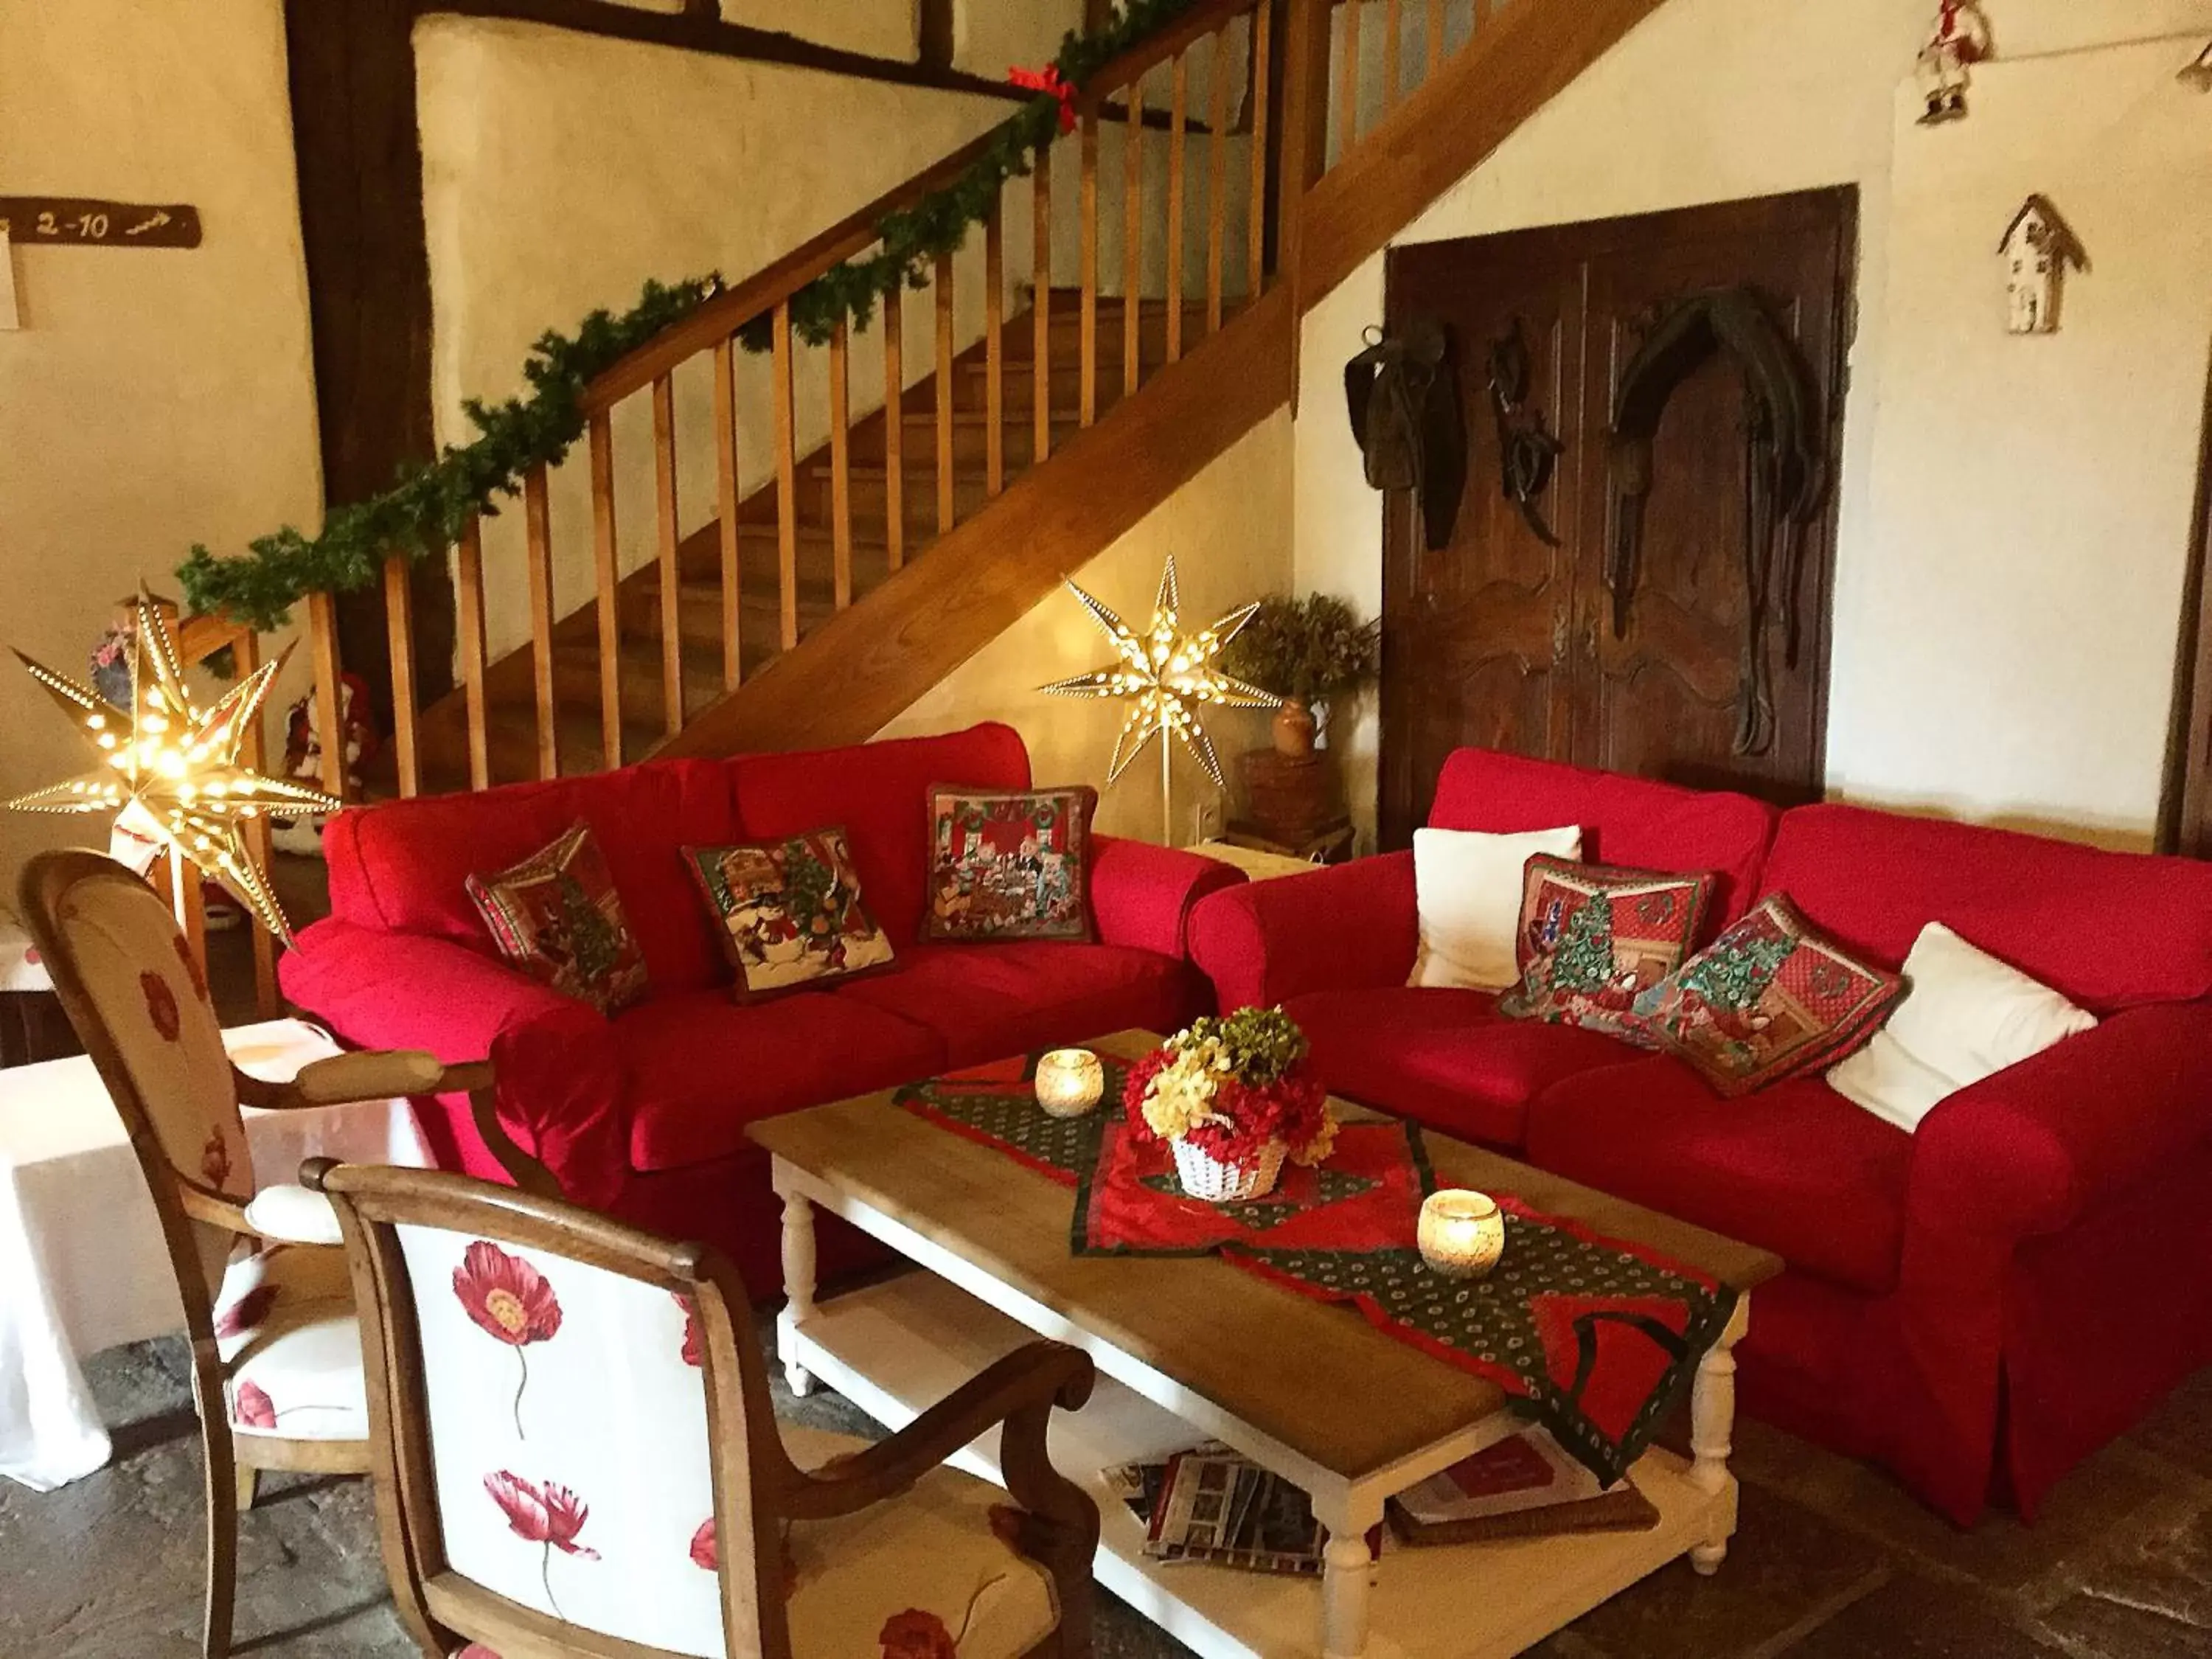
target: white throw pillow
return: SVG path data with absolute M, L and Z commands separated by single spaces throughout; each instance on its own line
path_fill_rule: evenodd
M 1521 975 L 1516 950 L 1526 864 L 1538 854 L 1578 860 L 1581 856 L 1581 829 L 1573 827 L 1511 835 L 1422 828 L 1413 835 L 1419 946 L 1409 985 L 1503 992 L 1517 983 Z
M 1924 927 L 1903 967 L 1909 990 L 1889 1020 L 1868 1044 L 1826 1073 L 1829 1085 L 1859 1106 L 1911 1133 L 1940 1100 L 2097 1024 L 2095 1018 L 2060 994 L 1967 942 L 1940 922 Z

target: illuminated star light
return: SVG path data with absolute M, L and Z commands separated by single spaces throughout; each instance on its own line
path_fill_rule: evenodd
M 1117 663 L 1040 688 L 1049 695 L 1129 700 L 1133 705 L 1116 738 L 1108 781 L 1113 783 L 1156 737 L 1180 741 L 1218 787 L 1227 782 L 1201 717 L 1206 708 L 1279 708 L 1281 699 L 1222 672 L 1216 664 L 1223 649 L 1259 608 L 1257 602 L 1238 608 L 1196 634 L 1183 633 L 1179 618 L 1181 604 L 1175 560 L 1170 555 L 1164 570 L 1150 626 L 1141 634 L 1133 629 L 1110 609 L 1069 580 L 1066 586 L 1116 648 Z
M 289 944 L 291 933 L 264 873 L 246 849 L 242 826 L 277 808 L 289 817 L 335 812 L 343 803 L 319 791 L 254 772 L 239 764 L 240 752 L 269 690 L 290 651 L 257 671 L 204 713 L 191 702 L 166 612 L 142 591 L 137 600 L 130 708 L 119 708 L 95 692 L 16 653 L 18 659 L 98 750 L 103 764 L 92 772 L 5 802 L 9 809 L 61 815 L 117 811 L 116 828 L 167 848 L 231 892 L 272 934 Z

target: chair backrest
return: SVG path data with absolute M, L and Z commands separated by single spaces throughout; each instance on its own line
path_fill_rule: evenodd
M 59 1001 L 105 1084 L 129 1134 L 161 1220 L 192 1335 L 204 1339 L 212 1325 L 212 1304 L 236 1235 L 188 1217 L 184 1207 L 186 1189 L 238 1204 L 252 1199 L 257 1185 L 239 1104 L 237 1085 L 204 974 L 165 901 L 126 866 L 95 853 L 70 851 L 39 854 L 23 871 L 19 893 L 24 921 L 45 955 Z
M 454 1175 L 311 1163 L 302 1178 L 331 1196 L 344 1234 L 363 1330 L 381 1535 L 396 1603 L 426 1651 L 449 1651 L 458 1638 L 492 1650 L 599 1659 L 749 1655 L 788 1659 L 776 1510 L 797 1476 L 777 1432 L 742 1281 L 729 1263 L 702 1246 L 675 1246 L 572 1206 Z

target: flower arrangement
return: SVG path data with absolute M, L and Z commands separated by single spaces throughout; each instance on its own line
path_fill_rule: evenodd
M 1249 1198 L 1271 1189 L 1284 1156 L 1308 1167 L 1323 1163 L 1334 1147 L 1336 1127 L 1324 1090 L 1307 1063 L 1308 1041 L 1296 1024 L 1278 1009 L 1245 1009 L 1227 1016 L 1202 1018 L 1139 1062 L 1131 1073 L 1124 1093 L 1124 1106 L 1139 1139 L 1166 1141 L 1175 1147 L 1183 1184 L 1197 1196 Z M 1240 1178 L 1206 1170 L 1208 1164 L 1239 1173 Z
M 1223 650 L 1223 671 L 1275 695 L 1310 706 L 1328 702 L 1372 682 L 1379 673 L 1380 622 L 1361 623 L 1349 605 L 1332 596 L 1316 593 L 1298 600 L 1284 595 L 1264 599 L 1251 618 Z

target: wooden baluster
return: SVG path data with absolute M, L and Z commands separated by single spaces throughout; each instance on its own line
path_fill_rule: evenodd
M 383 574 L 393 704 L 394 742 L 398 784 L 401 798 L 411 798 L 421 792 L 416 676 L 414 648 L 410 559 L 403 554 L 388 556 Z
M 1213 36 L 1211 86 L 1207 235 L 1206 331 L 1209 335 L 1218 331 L 1223 322 L 1227 205 L 1227 129 L 1230 118 L 1230 65 L 1228 29 L 1226 26 Z
M 654 440 L 665 732 L 672 737 L 682 730 L 685 718 L 681 627 L 682 616 L 681 546 L 672 380 L 664 374 L 653 382 L 652 404 Z
M 781 649 L 792 650 L 799 644 L 794 377 L 793 326 L 788 301 L 777 303 L 772 319 L 772 376 L 778 489 L 778 578 L 780 599 Z
M 1288 0 L 1278 47 L 1283 58 L 1282 99 L 1273 148 L 1278 158 L 1273 207 L 1276 222 L 1275 283 L 1290 289 L 1291 316 L 1302 313 L 1304 208 L 1311 189 L 1327 170 L 1329 123 L 1332 25 L 1336 8 L 1328 0 Z M 1294 327 L 1290 331 L 1294 410 L 1302 331 Z
M 841 317 L 833 331 L 829 352 L 831 469 L 831 515 L 834 607 L 841 611 L 851 605 L 854 590 L 850 444 L 849 319 Z
M 1127 116 L 1124 155 L 1124 220 L 1122 396 L 1133 395 L 1141 383 L 1141 334 L 1144 96 L 1141 80 L 1127 88 Z
M 986 349 L 987 495 L 995 500 L 1005 487 L 1005 364 L 1004 319 L 1005 264 L 1003 187 L 994 194 L 985 225 Z
M 1080 424 L 1086 428 L 1096 422 L 1098 401 L 1099 207 L 1098 172 L 1100 143 L 1099 120 L 1095 112 L 1086 112 L 1082 119 L 1080 139 L 1080 273 L 1082 290 L 1080 331 Z
M 1384 61 L 1382 98 L 1385 112 L 1393 106 L 1399 98 L 1401 87 L 1402 34 L 1401 0 L 1386 0 L 1383 51 Z
M 1032 465 L 1042 464 L 1051 453 L 1050 333 L 1052 256 L 1051 236 L 1051 149 L 1048 143 L 1035 156 L 1033 179 L 1033 353 L 1034 432 Z
M 459 652 L 463 684 L 471 789 L 480 790 L 489 787 L 490 775 L 485 679 L 487 654 L 480 518 L 472 514 L 465 526 L 459 544 L 457 614 Z
M 282 1013 L 282 1001 L 276 976 L 276 940 L 266 930 L 251 924 L 258 1012 L 263 1019 L 276 1018 Z M 247 769 L 258 772 L 266 771 L 266 750 L 263 710 L 248 723 L 242 735 L 240 760 Z M 271 832 L 265 815 L 258 813 L 246 823 L 244 834 L 248 854 L 264 873 L 269 872 L 272 849 Z M 252 628 L 240 628 L 234 638 L 233 648 L 239 680 L 247 678 L 259 668 L 259 638 Z
M 1344 36 L 1340 62 L 1340 141 L 1338 156 L 1340 161 L 1351 153 L 1358 135 L 1360 38 L 1364 0 L 1350 0 L 1340 8 L 1344 20 Z
M 1245 302 L 1247 306 L 1261 297 L 1265 285 L 1267 178 L 1271 143 L 1269 104 L 1273 5 L 1262 3 L 1253 14 L 1251 61 L 1252 113 L 1249 126 L 1251 170 Z
M 1188 106 L 1188 53 L 1176 57 L 1172 68 L 1168 187 L 1166 361 L 1171 364 L 1179 361 L 1182 352 L 1185 239 L 1184 186 L 1184 156 Z
M 902 325 L 903 286 L 884 297 L 883 323 L 885 384 L 884 436 L 886 477 L 886 514 L 889 568 L 895 571 L 902 567 L 905 544 Z
M 342 670 L 334 598 L 325 592 L 309 594 L 309 627 L 315 689 L 313 707 L 321 758 L 321 787 L 327 793 L 343 801 L 348 794 L 343 726 L 341 716 Z
M 742 677 L 741 600 L 740 475 L 736 416 L 734 345 L 726 337 L 715 344 L 713 371 L 717 462 L 718 525 L 720 559 L 720 594 L 724 685 L 726 691 L 737 690 Z
M 620 568 L 610 415 L 603 411 L 592 416 L 589 426 L 591 480 L 594 526 L 594 563 L 598 631 L 603 768 L 612 770 L 623 765 L 621 666 L 622 641 L 618 602 Z M 549 672 L 541 695 L 540 721 L 541 775 L 554 775 L 558 765 L 547 769 L 547 733 L 555 726 Z M 550 670 L 551 614 L 550 539 L 543 559 L 533 558 L 533 577 L 542 564 L 544 578 L 545 658 Z M 540 610 L 533 589 L 533 614 Z
M 608 769 L 622 765 L 622 678 L 615 671 L 622 659 L 622 621 L 615 612 L 615 450 L 604 413 L 591 422 L 591 514 L 599 592 L 599 702 Z M 532 467 L 522 477 L 522 520 L 531 565 L 531 650 L 538 675 L 538 775 L 548 780 L 560 777 L 560 708 L 553 699 L 553 509 L 544 467 Z
M 935 343 L 937 519 L 939 536 L 949 533 L 954 526 L 956 510 L 954 466 L 954 390 L 956 348 L 952 256 L 940 253 L 935 265 L 936 337 Z
M 1443 61 L 1446 18 L 1446 0 L 1428 0 L 1425 29 L 1425 75 L 1432 78 Z

